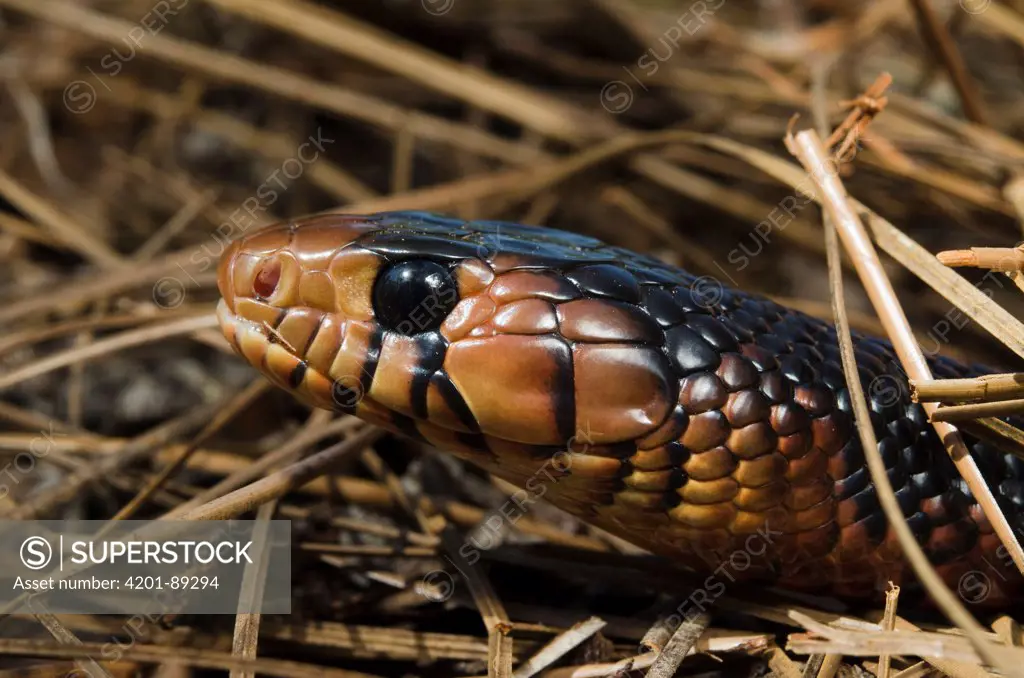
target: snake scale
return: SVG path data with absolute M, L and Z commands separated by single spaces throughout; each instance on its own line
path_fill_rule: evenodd
M 273 382 L 313 406 L 341 411 L 451 452 L 522 488 L 545 483 L 545 499 L 583 520 L 698 571 L 711 572 L 761 534 L 764 545 L 750 551 L 742 578 L 847 599 L 877 599 L 889 581 L 913 588 L 913 576 L 880 507 L 856 433 L 833 325 L 755 295 L 715 285 L 647 256 L 569 232 L 498 221 L 464 221 L 418 211 L 364 215 L 321 215 L 271 226 L 235 241 L 220 259 L 220 325 L 234 349 Z M 1021 598 L 1021 580 L 910 391 L 890 343 L 855 334 L 856 357 L 880 450 L 907 523 L 946 582 L 972 603 L 1000 606 Z M 968 436 L 967 445 L 1015 529 L 1024 522 L 1024 463 Z M 949 359 L 934 356 L 929 362 L 936 378 L 965 377 L 979 372 Z

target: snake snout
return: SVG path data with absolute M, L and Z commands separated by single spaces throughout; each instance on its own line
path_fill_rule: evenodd
M 218 264 L 217 273 L 217 283 L 218 289 L 223 300 L 228 307 L 233 310 L 234 304 L 234 286 L 231 279 L 233 264 L 241 245 L 240 241 L 233 241 L 222 254 Z
M 369 388 L 377 349 L 374 339 L 370 293 L 380 257 L 351 246 L 366 222 L 336 217 L 272 225 L 234 242 L 225 249 L 218 266 L 218 286 L 223 299 L 216 310 L 221 330 L 235 351 L 274 383 L 315 407 L 354 412 Z

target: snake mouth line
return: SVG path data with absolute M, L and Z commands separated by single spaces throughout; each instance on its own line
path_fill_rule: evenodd
M 306 309 L 279 309 L 248 299 L 242 299 L 235 302 L 244 304 L 261 317 L 253 317 L 238 312 L 223 300 L 219 302 L 216 313 L 222 332 L 234 350 L 257 368 L 276 385 L 291 392 L 297 392 L 308 404 L 337 410 L 339 405 L 332 396 L 334 391 L 325 372 L 309 365 L 309 353 L 323 320 L 316 323 L 304 323 L 311 326 L 299 331 L 282 327 L 290 317 L 326 315 Z M 305 338 L 296 335 L 306 334 Z
M 236 298 L 233 304 L 221 299 L 216 312 L 222 332 L 235 352 L 255 367 L 277 386 L 291 393 L 310 406 L 356 415 L 375 423 L 384 425 L 390 421 L 386 407 L 369 396 L 376 367 L 378 352 L 373 346 L 359 340 L 361 333 L 357 325 L 339 315 L 305 307 L 279 308 L 248 298 Z
M 276 328 L 287 314 L 286 309 L 279 309 L 272 320 L 258 320 L 236 313 L 223 298 L 217 305 L 216 313 L 222 332 L 235 352 L 249 361 L 275 382 L 284 387 L 277 372 L 266 361 L 271 345 L 277 345 L 287 351 L 290 356 L 304 363 L 303 359 L 286 340 L 281 337 Z
M 241 353 L 241 349 L 237 341 L 239 328 L 243 325 L 247 325 L 257 329 L 258 324 L 249 319 L 238 316 L 225 299 L 221 299 L 217 305 L 216 314 L 221 330 L 234 350 Z

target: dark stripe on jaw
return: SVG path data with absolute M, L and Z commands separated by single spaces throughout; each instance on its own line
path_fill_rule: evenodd
M 559 435 L 565 446 L 569 445 L 576 435 L 576 413 L 573 356 L 572 344 L 563 340 L 566 346 L 566 351 L 553 352 L 558 363 L 558 368 L 555 381 L 551 386 L 551 406 L 555 415 L 555 422 Z
M 272 327 L 276 331 L 288 313 L 288 309 L 284 308 L 281 308 L 272 326 Z M 276 334 L 272 334 L 276 339 Z
M 309 367 L 305 361 L 300 361 L 290 373 L 288 381 L 289 385 L 292 389 L 297 389 L 301 384 Z
M 306 343 L 301 352 L 297 357 L 303 360 L 305 360 L 309 350 L 316 338 L 323 325 L 327 315 L 326 313 L 322 313 L 317 324 Z
M 291 355 L 293 348 L 283 342 L 280 337 L 277 329 L 288 314 L 288 309 L 284 308 L 280 308 L 273 322 L 269 323 L 263 321 L 261 327 L 262 333 L 269 345 L 277 345 L 285 347 Z M 294 356 L 301 360 L 302 356 Z
M 418 360 L 413 370 L 410 387 L 410 404 L 414 414 L 417 418 L 427 420 L 429 416 L 427 401 L 428 388 L 432 377 L 442 368 L 448 344 L 444 338 L 437 332 L 430 332 L 417 335 L 414 339 L 418 354 Z
M 345 376 L 333 379 L 332 388 L 332 398 L 336 410 L 348 414 L 356 414 L 359 405 L 364 396 L 370 391 L 380 358 L 383 339 L 383 331 L 378 327 L 370 334 L 364 362 L 360 371 L 358 384 L 354 383 L 354 376 Z M 331 355 L 336 356 L 341 349 L 341 341 Z
M 445 371 L 441 370 L 433 375 L 432 381 L 447 406 L 457 417 L 461 423 L 475 433 L 480 433 L 481 429 L 472 411 Z
M 365 394 L 370 392 L 372 385 L 374 376 L 378 366 L 382 348 L 384 334 L 384 330 L 377 326 L 370 336 L 365 360 L 361 371 L 360 382 L 361 391 Z

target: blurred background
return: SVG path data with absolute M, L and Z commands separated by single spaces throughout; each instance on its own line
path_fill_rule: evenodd
M 581 232 L 661 258 L 720 283 L 759 292 L 820 317 L 831 318 L 820 214 L 805 204 L 791 210 L 794 189 L 756 168 L 742 154 L 761 150 L 793 163 L 782 142 L 788 124 L 829 130 L 842 120 L 853 101 L 885 71 L 894 78 L 885 108 L 849 152 L 842 177 L 850 193 L 929 251 L 1020 243 L 1024 210 L 1024 2 L 1009 0 L 383 0 L 367 3 L 272 0 L 0 0 L 0 461 L 10 471 L 0 498 L 0 517 L 156 517 L 245 471 L 260 457 L 286 449 L 251 478 L 355 434 L 325 413 L 310 413 L 281 392 L 267 390 L 225 345 L 212 321 L 216 260 L 227 242 L 262 225 L 315 212 L 423 209 L 465 217 L 521 221 Z M 509 489 L 430 451 L 387 437 L 347 455 L 331 474 L 281 497 L 277 509 L 296 521 L 296 540 L 317 544 L 296 557 L 295 614 L 268 620 L 240 652 L 298 662 L 265 668 L 273 675 L 381 675 L 466 676 L 488 674 L 489 644 L 476 592 L 443 560 L 436 536 L 421 533 L 423 516 L 441 516 L 473 536 Z M 586 674 L 548 669 L 547 676 L 620 675 L 606 665 L 633 655 L 663 605 L 664 584 L 635 571 L 630 547 L 538 504 L 523 520 L 488 533 L 489 585 L 515 625 L 514 657 L 524 659 L 560 631 L 597 613 L 610 624 L 561 657 L 555 666 L 605 665 Z M 0 672 L 165 674 L 229 670 L 235 632 L 232 618 L 161 619 L 134 633 L 113 617 L 63 619 L 54 628 L 22 617 L 0 619 L 0 656 L 20 642 L 37 642 L 35 659 L 0 660 Z M 1007 367 L 1016 357 L 895 261 L 885 260 L 924 349 Z M 733 611 L 722 631 L 750 633 L 728 646 L 725 665 L 701 656 L 687 661 L 680 675 L 798 675 L 808 657 L 781 653 L 772 641 L 781 626 Z M 1020 292 L 1009 278 L 967 270 L 964 275 L 988 296 L 1019 316 Z M 849 266 L 847 296 L 857 330 L 882 332 Z M 58 656 L 70 637 L 86 643 L 102 666 Z M 728 153 L 707 140 L 731 139 L 741 151 Z M 849 674 L 872 670 L 870 662 L 850 659 Z M 102 653 L 115 638 L 122 652 Z

